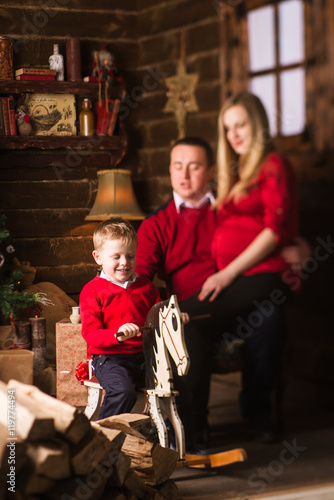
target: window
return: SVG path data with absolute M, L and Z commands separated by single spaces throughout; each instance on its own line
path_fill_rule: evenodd
M 304 130 L 306 121 L 305 84 L 304 22 L 304 13 L 303 0 L 283 0 L 276 3 L 247 11 L 248 32 L 249 82 L 249 90 L 260 97 L 266 108 L 270 123 L 272 136 L 288 136 L 300 134 Z

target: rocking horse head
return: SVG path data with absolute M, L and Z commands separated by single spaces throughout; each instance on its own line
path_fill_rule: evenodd
M 173 389 L 173 381 L 171 365 L 170 365 L 168 353 L 169 352 L 175 364 L 178 375 L 182 376 L 187 374 L 189 368 L 190 362 L 184 339 L 184 330 L 176 295 L 172 295 L 169 300 L 159 302 L 152 307 L 147 316 L 146 323 L 151 325 L 151 328 L 144 333 L 143 340 L 143 346 L 145 358 L 146 372 L 146 384 L 148 389 L 158 388 L 162 391 L 169 391 Z

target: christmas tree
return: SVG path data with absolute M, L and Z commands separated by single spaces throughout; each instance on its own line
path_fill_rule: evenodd
M 44 294 L 28 293 L 21 290 L 20 281 L 23 273 L 15 268 L 15 260 L 14 256 L 15 250 L 12 239 L 9 232 L 6 228 L 6 216 L 0 214 L 0 323 L 9 321 L 12 323 L 23 315 L 28 313 L 33 316 L 39 316 L 42 310 L 42 305 L 50 303 Z

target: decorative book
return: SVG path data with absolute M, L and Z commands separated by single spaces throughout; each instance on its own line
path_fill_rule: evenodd
M 31 120 L 33 135 L 76 135 L 76 119 L 75 96 L 71 94 L 28 94 L 27 92 L 25 103 L 27 109 L 27 113 Z
M 44 68 L 43 68 L 23 67 L 21 68 L 20 68 L 15 71 L 15 75 L 16 77 L 24 74 L 35 75 L 45 75 L 56 76 L 57 72 L 58 71 L 50 69 Z

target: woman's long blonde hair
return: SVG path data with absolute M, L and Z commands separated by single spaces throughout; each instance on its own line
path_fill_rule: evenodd
M 220 207 L 222 203 L 226 198 L 237 197 L 246 192 L 250 183 L 258 174 L 262 163 L 267 154 L 274 149 L 270 132 L 269 123 L 267 115 L 263 105 L 259 98 L 248 92 L 243 92 L 228 99 L 223 106 L 219 114 L 218 125 L 217 170 L 217 193 L 216 206 Z M 242 106 L 246 111 L 250 121 L 252 134 L 251 145 L 248 151 L 242 155 L 238 155 L 233 149 L 227 139 L 224 124 L 224 116 L 226 111 L 230 108 L 237 105 Z

